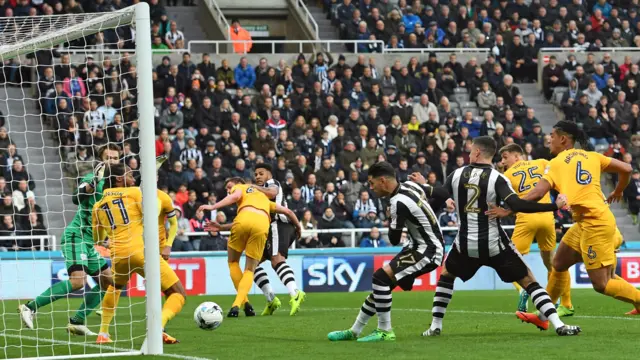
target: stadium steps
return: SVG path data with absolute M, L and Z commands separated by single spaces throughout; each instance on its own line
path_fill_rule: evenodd
M 324 40 L 339 40 L 338 31 L 331 23 L 331 22 L 326 16 L 320 4 L 314 1 L 310 1 L 306 4 L 309 11 L 318 25 L 319 39 Z M 331 49 L 330 47 L 332 53 L 339 53 L 347 51 L 346 46 L 337 44 L 332 44 Z M 337 58 L 333 60 L 337 63 Z
M 520 90 L 520 92 L 523 96 L 525 104 L 535 110 L 535 116 L 540 122 L 545 133 L 550 133 L 554 124 L 558 121 L 558 117 L 556 113 L 553 105 L 548 102 L 540 91 L 535 83 L 522 83 L 517 85 Z
M 191 6 L 171 6 L 173 7 L 166 7 L 168 15 L 170 21 L 176 21 L 178 27 L 183 33 L 185 37 L 185 48 L 190 40 L 208 40 L 209 38 L 202 23 L 201 23 L 198 12 L 199 8 Z M 218 26 L 214 23 L 208 26 Z
M 34 190 L 37 204 L 42 208 L 45 226 L 48 230 L 49 235 L 55 235 L 58 241 L 65 226 L 65 215 L 69 216 L 67 220 L 71 219 L 76 207 L 71 201 L 71 197 L 62 194 L 70 194 L 72 189 L 68 188 L 62 172 L 58 144 L 52 140 L 52 130 L 48 129 L 43 130 L 40 114 L 35 101 L 26 100 L 31 98 L 31 88 L 6 87 L 5 90 L 0 89 L 0 106 L 6 117 L 5 127 L 8 129 L 10 138 L 17 146 L 18 154 L 22 156 L 31 177 L 35 182 L 36 186 Z

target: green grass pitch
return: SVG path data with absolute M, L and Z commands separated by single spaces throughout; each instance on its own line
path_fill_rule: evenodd
M 170 322 L 167 331 L 180 340 L 181 344 L 165 346 L 165 356 L 159 357 L 146 356 L 137 358 L 218 359 L 374 359 L 382 356 L 394 359 L 423 359 L 436 357 L 442 359 L 513 359 L 519 357 L 533 358 L 620 359 L 636 357 L 640 332 L 640 317 L 627 317 L 623 315 L 631 306 L 596 293 L 592 290 L 575 290 L 573 294 L 576 316 L 563 319 L 568 323 L 582 326 L 583 333 L 576 337 L 560 338 L 552 330 L 541 332 L 531 325 L 520 323 L 514 315 L 517 299 L 516 291 L 462 291 L 455 293 L 444 323 L 443 336 L 436 338 L 422 338 L 421 334 L 429 324 L 433 293 L 394 293 L 392 316 L 393 325 L 398 338 L 397 342 L 366 344 L 353 342 L 331 343 L 325 338 L 329 331 L 350 328 L 364 297 L 365 293 L 309 293 L 300 313 L 295 317 L 288 316 L 288 295 L 279 295 L 284 306 L 272 316 L 251 318 L 225 319 L 221 327 L 214 331 L 201 330 L 192 322 L 193 309 L 203 301 L 215 301 L 227 310 L 233 298 L 226 296 L 212 296 L 190 297 L 182 313 Z M 77 299 L 55 302 L 52 307 L 43 308 L 36 317 L 40 331 L 21 330 L 16 301 L 4 301 L 0 326 L 0 358 L 40 357 L 54 354 L 64 356 L 87 353 L 110 353 L 117 349 L 139 349 L 144 335 L 144 304 L 138 299 L 131 300 L 123 297 L 116 317 L 117 327 L 112 327 L 111 333 L 117 341 L 111 346 L 95 346 L 94 339 L 69 336 L 65 330 L 67 318 L 79 303 Z M 253 295 L 251 299 L 259 314 L 265 304 L 263 296 Z M 93 330 L 98 331 L 99 317 L 91 314 L 89 325 Z M 375 316 L 364 332 L 369 333 L 377 325 Z M 118 356 L 111 359 L 132 359 Z

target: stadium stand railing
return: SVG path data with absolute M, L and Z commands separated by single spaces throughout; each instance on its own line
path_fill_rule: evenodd
M 311 28 L 315 39 L 320 39 L 319 32 L 319 27 L 313 16 L 305 4 L 304 0 L 290 0 L 289 3 L 293 5 L 293 7 L 302 17 Z M 213 0 L 212 1 L 216 2 Z
M 438 53 L 469 53 L 488 54 L 490 51 L 490 49 L 484 48 L 404 48 L 400 49 L 396 48 L 383 48 L 382 53 L 417 53 L 421 54 Z
M 24 236 L 0 236 L 0 243 L 6 240 L 10 241 L 31 240 L 36 240 L 39 245 L 37 250 L 42 251 L 57 250 L 57 239 L 55 235 L 28 235 Z
M 299 50 L 295 53 L 303 53 L 304 45 L 313 45 L 326 46 L 325 48 L 327 52 L 331 52 L 331 45 L 358 44 L 383 44 L 383 42 L 379 40 L 252 40 L 251 43 L 256 44 L 271 44 L 271 50 L 270 54 L 279 54 L 275 45 L 297 45 Z M 221 46 L 240 43 L 249 43 L 246 41 L 218 40 L 193 40 L 188 42 L 186 51 L 193 53 L 197 53 L 196 49 L 195 47 L 199 45 L 211 45 L 215 46 L 215 54 L 222 56 L 227 55 L 224 53 L 220 53 Z M 353 53 L 358 53 L 357 50 Z
M 231 28 L 229 23 L 215 0 L 204 0 L 205 4 L 218 24 L 222 29 L 226 29 L 226 39 L 231 39 L 230 31 L 231 33 Z
M 308 236 L 312 236 L 320 234 L 335 234 L 333 233 L 341 234 L 343 238 L 347 238 L 350 240 L 346 247 L 358 247 L 358 240 L 365 234 L 371 232 L 371 229 L 367 228 L 338 228 L 334 229 L 324 229 L 302 230 L 302 237 Z M 186 232 L 184 235 L 188 237 L 200 237 L 205 236 L 209 233 L 203 232 Z M 450 227 L 441 227 L 442 232 L 458 231 L 458 227 Z M 516 227 L 513 225 L 502 225 L 503 229 L 508 230 L 512 230 Z M 389 230 L 388 228 L 379 228 L 380 234 L 387 234 Z M 223 236 L 230 236 L 230 231 L 224 231 L 219 233 Z M 563 227 L 568 228 L 574 224 L 564 224 Z M 294 242 L 291 247 L 293 249 L 297 248 L 297 244 Z

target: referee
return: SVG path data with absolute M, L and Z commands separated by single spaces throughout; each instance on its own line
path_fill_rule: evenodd
M 434 298 L 432 323 L 429 329 L 424 332 L 424 336 L 440 336 L 445 311 L 452 297 L 455 279 L 459 278 L 464 281 L 470 280 L 481 266 L 488 266 L 495 269 L 501 280 L 507 283 L 516 282 L 529 294 L 540 314 L 541 319 L 550 321 L 560 336 L 576 335 L 582 330 L 576 326 L 565 325 L 560 319 L 546 291 L 538 283 L 500 224 L 499 219 L 490 219 L 485 213 L 488 209 L 488 204 L 496 204 L 503 201 L 515 212 L 528 213 L 554 211 L 566 205 L 566 196 L 559 195 L 555 204 L 543 204 L 522 200 L 515 193 L 508 179 L 492 167 L 492 160 L 496 152 L 497 144 L 491 137 L 483 136 L 474 139 L 470 155 L 470 165 L 458 169 L 448 176 L 445 187 L 454 200 L 460 222 L 458 234 L 447 256 L 444 267 L 438 282 Z

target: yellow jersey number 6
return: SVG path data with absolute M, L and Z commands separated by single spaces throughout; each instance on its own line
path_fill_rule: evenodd
M 582 162 L 578 160 L 577 164 L 576 173 L 576 180 L 578 184 L 582 185 L 586 185 L 590 184 L 592 180 L 592 176 L 587 170 L 583 170 L 582 167 Z

